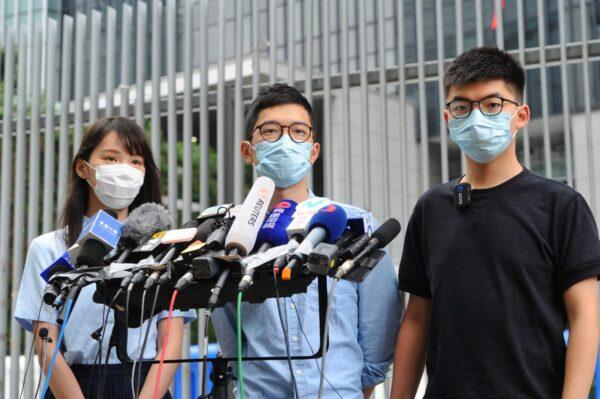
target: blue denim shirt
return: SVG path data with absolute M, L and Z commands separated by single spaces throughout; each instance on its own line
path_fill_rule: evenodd
M 399 295 L 397 278 L 390 256 L 386 255 L 363 282 L 359 284 L 341 280 L 336 287 L 330 319 L 329 332 L 329 341 L 323 398 L 363 399 L 362 389 L 371 387 L 383 382 L 393 359 L 396 337 L 403 311 L 403 303 Z M 305 293 L 280 299 L 284 320 L 287 325 L 291 356 L 311 355 L 318 350 L 321 341 L 319 325 L 318 283 L 316 278 Z M 285 344 L 275 298 L 259 304 L 242 303 L 243 356 L 286 356 Z M 244 362 L 244 385 L 247 398 L 274 399 L 293 398 L 292 381 L 287 361 Z M 214 311 L 213 320 L 218 340 L 225 357 L 236 357 L 236 327 L 235 305 L 229 304 Z M 306 360 L 291 360 L 297 384 L 300 398 L 316 398 L 318 394 L 321 358 Z M 331 286 L 332 279 L 328 277 L 328 292 Z

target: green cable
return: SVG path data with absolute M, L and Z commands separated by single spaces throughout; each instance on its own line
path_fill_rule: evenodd
M 241 313 L 242 297 L 243 293 L 239 290 L 237 301 L 237 358 L 239 389 L 241 399 L 244 399 L 243 370 L 242 361 L 242 343 L 241 320 Z

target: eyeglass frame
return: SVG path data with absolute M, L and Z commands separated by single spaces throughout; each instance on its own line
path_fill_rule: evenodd
M 268 142 L 274 142 L 278 141 L 282 137 L 284 133 L 284 129 L 288 129 L 288 135 L 293 142 L 298 143 L 302 143 L 307 142 L 310 138 L 314 136 L 315 129 L 311 126 L 305 123 L 301 122 L 295 122 L 289 125 L 283 125 L 277 122 L 273 121 L 267 121 L 255 127 L 252 132 L 252 136 L 258 129 L 260 135 L 262 139 Z M 264 138 L 260 130 L 265 124 L 273 124 L 277 125 L 281 127 L 281 133 L 279 137 L 275 140 L 270 141 Z M 309 128 L 309 134 L 305 141 L 299 141 L 295 140 L 289 132 L 289 128 L 295 125 L 302 125 Z
M 477 107 L 484 116 L 495 116 L 500 114 L 503 110 L 504 106 L 504 102 L 508 102 L 517 106 L 518 107 L 523 105 L 510 99 L 499 96 L 492 95 L 479 100 L 473 100 L 473 101 L 466 99 L 459 98 L 451 101 L 445 104 L 448 111 L 453 118 L 458 119 L 463 119 L 468 118 L 474 109 L 473 104 L 477 102 Z M 492 114 L 487 114 L 481 110 L 481 102 L 491 98 L 501 99 L 501 106 L 499 112 Z M 471 107 L 470 111 L 466 114 L 458 117 L 453 114 L 450 108 L 450 104 L 457 101 L 461 101 L 469 103 Z

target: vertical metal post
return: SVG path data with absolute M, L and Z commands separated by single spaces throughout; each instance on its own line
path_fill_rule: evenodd
M 538 10 L 537 15 L 538 26 L 540 65 L 540 80 L 541 92 L 542 114 L 543 138 L 545 169 L 546 177 L 551 178 L 553 177 L 552 169 L 551 146 L 551 139 L 549 130 L 548 113 L 548 101 L 547 78 L 546 62 L 545 35 L 545 29 L 544 4 L 543 0 L 537 0 L 537 6 Z
M 225 112 L 225 56 L 224 52 L 225 42 L 224 36 L 225 28 L 225 1 L 218 1 L 218 70 L 217 93 L 217 203 L 222 204 L 225 200 Z
M 37 25 L 34 34 L 34 42 L 32 58 L 32 79 L 31 90 L 32 94 L 31 103 L 31 115 L 29 157 L 29 178 L 27 218 L 27 243 L 30 243 L 39 233 L 38 224 L 40 219 L 39 214 L 40 158 L 40 110 L 41 72 L 42 34 L 42 30 L 41 26 Z M 33 397 L 33 373 L 31 372 L 25 375 L 23 392 L 25 397 L 29 398 Z M 25 348 L 29 348 L 34 336 L 30 333 L 25 333 Z
M 234 95 L 234 133 L 233 131 L 234 142 L 236 146 L 242 141 L 243 123 L 243 112 L 244 108 L 242 92 L 243 62 L 243 0 L 236 0 L 236 29 L 235 72 Z M 244 174 L 242 159 L 235 151 L 233 154 L 234 168 L 234 195 L 233 199 L 236 204 L 241 203 L 243 196 Z
M 323 131 L 323 141 L 325 149 L 324 168 L 324 190 L 325 196 L 332 198 L 334 196 L 333 183 L 333 162 L 331 108 L 331 82 L 330 39 L 330 0 L 325 0 L 323 3 L 323 26 L 321 35 L 323 42 L 322 46 L 323 48 L 323 91 L 324 113 L 323 118 L 324 122 Z
M 209 202 L 209 133 L 208 84 L 208 58 L 207 49 L 208 45 L 207 26 L 207 15 L 208 7 L 207 0 L 201 0 L 200 5 L 200 35 L 199 46 L 200 68 L 200 77 L 201 81 L 200 88 L 200 144 L 199 148 L 200 154 L 200 206 L 202 210 L 207 209 Z M 198 316 L 197 333 L 198 339 L 199 353 L 204 353 L 204 348 L 207 343 L 204 337 L 206 321 L 202 311 L 198 311 Z M 202 373 L 198 373 L 198 387 L 203 387 Z
M 168 0 L 167 5 L 167 24 L 166 29 L 167 39 L 166 43 L 167 47 L 167 62 L 168 96 L 167 109 L 168 115 L 167 119 L 168 149 L 168 199 L 169 209 L 174 217 L 175 224 L 178 224 L 177 209 L 178 188 L 177 185 L 177 166 L 178 162 L 177 139 L 176 90 L 176 0 Z
M 523 0 L 517 0 L 516 7 L 517 7 L 518 43 L 518 50 L 520 63 L 524 66 L 525 64 L 525 32 L 524 21 Z M 522 131 L 523 149 L 524 156 L 523 159 L 524 163 L 527 168 L 531 168 L 530 153 L 530 146 L 529 131 L 528 126 L 525 126 Z M 526 99 L 527 95 L 525 90 L 523 102 L 526 103 Z
M 27 66 L 28 64 L 26 81 L 27 83 L 27 93 L 30 94 L 31 92 L 31 88 L 32 76 L 31 78 L 32 70 L 32 61 L 33 43 L 34 31 L 33 16 L 33 12 L 34 0 L 28 0 L 27 5 L 27 33 L 29 40 L 28 39 L 27 56 Z
M 131 37 L 132 11 L 131 5 L 124 3 L 122 11 L 121 48 L 121 83 L 119 87 L 120 95 L 120 115 L 127 117 L 129 114 L 129 95 L 130 73 L 131 45 Z
M 62 52 L 61 71 L 61 95 L 60 118 L 59 154 L 58 171 L 58 184 L 57 193 L 58 197 L 57 204 L 61 207 L 65 198 L 68 178 L 69 164 L 70 155 L 68 150 L 69 138 L 69 114 L 70 102 L 71 80 L 72 57 L 73 37 L 73 18 L 69 16 L 63 16 L 63 23 Z
M 423 3 L 417 0 L 416 5 L 416 27 L 417 57 L 418 82 L 419 104 L 420 139 L 421 156 L 422 190 L 424 191 L 428 189 L 430 184 L 429 171 L 429 158 L 428 131 L 426 110 L 425 69 L 424 71 L 425 59 L 424 53 L 423 14 Z
M 305 95 L 309 102 L 314 106 L 313 97 L 313 45 L 314 35 L 313 22 L 314 4 L 313 0 L 305 0 L 306 6 L 305 11 L 306 15 L 305 26 L 305 49 L 306 53 L 305 62 L 306 73 L 305 84 Z M 313 182 L 314 168 L 312 168 L 308 176 L 308 183 L 309 187 L 313 188 Z
M 363 151 L 365 155 L 362 160 L 363 180 L 365 183 L 363 190 L 363 205 L 364 209 L 371 209 L 371 187 L 370 183 L 371 179 L 370 166 L 371 161 L 370 152 L 369 106 L 368 82 L 367 77 L 367 54 L 366 31 L 366 6 L 364 1 L 358 1 L 358 15 L 359 43 L 360 49 L 359 53 L 360 71 L 361 109 L 361 131 Z
M 287 10 L 287 14 L 288 46 L 288 85 L 294 86 L 295 80 L 295 14 L 295 0 L 287 0 L 288 9 Z
M 75 59 L 78 61 L 74 63 L 75 69 L 75 100 L 74 104 L 75 108 L 74 116 L 75 122 L 74 126 L 73 149 L 73 154 L 75 155 L 79 147 L 83 133 L 83 110 L 84 88 L 85 49 L 86 33 L 86 18 L 85 14 L 77 13 L 76 20 Z
M 481 0 L 475 0 L 475 7 L 476 29 L 476 39 L 477 47 L 482 47 L 484 42 L 483 33 L 482 9 L 482 7 Z
M 349 203 L 352 203 L 352 188 L 351 184 L 352 178 L 352 168 L 351 133 L 349 120 L 350 118 L 350 99 L 349 76 L 349 60 L 348 53 L 349 49 L 348 36 L 348 0 L 341 0 L 339 12 L 340 24 L 341 46 L 340 55 L 341 59 L 342 101 L 342 130 L 340 137 L 342 141 L 344 168 L 345 173 L 341 174 L 344 184 L 344 200 Z
M 26 130 L 25 123 L 27 111 L 27 46 L 28 42 L 27 31 L 21 30 L 19 37 L 19 56 L 17 82 L 17 93 L 18 97 L 17 112 L 17 128 L 15 152 L 15 179 L 14 184 L 15 188 L 13 214 L 13 231 L 11 297 L 17 299 L 23 268 L 23 247 L 25 236 L 24 216 L 25 208 L 24 204 L 25 198 L 25 182 L 26 155 L 25 151 L 26 145 Z M 20 370 L 18 366 L 20 354 L 22 331 L 18 323 L 10 322 L 10 352 L 11 362 L 10 385 L 10 395 L 11 399 L 17 399 L 19 395 Z M 14 314 L 16 301 L 12 300 L 11 314 Z
M 146 65 L 146 31 L 147 7 L 145 1 L 137 1 L 136 44 L 136 99 L 135 114 L 136 122 L 143 128 L 145 127 L 144 118 L 145 83 Z
M 269 71 L 270 75 L 270 84 L 274 84 L 277 80 L 277 70 L 276 57 L 277 45 L 276 41 L 277 37 L 276 26 L 276 0 L 269 0 L 269 45 L 270 67 Z
M 114 98 L 115 76 L 115 63 L 116 41 L 116 10 L 111 7 L 107 7 L 107 24 L 106 49 L 107 53 L 106 60 L 106 84 L 105 95 L 106 101 L 105 112 L 105 116 L 108 117 L 112 116 L 114 112 Z
M 573 185 L 573 171 L 572 156 L 571 133 L 569 97 L 568 74 L 567 66 L 566 39 L 564 0 L 558 0 L 559 29 L 560 43 L 561 84 L 563 129 L 564 135 L 564 144 L 567 184 L 572 187 Z
M 494 0 L 494 7 L 496 15 L 497 22 L 496 31 L 495 30 L 496 36 L 496 44 L 499 49 L 504 49 L 504 44 L 503 21 L 503 11 L 501 3 L 502 0 Z
M 99 88 L 98 86 L 100 58 L 100 40 L 102 16 L 99 10 L 93 10 L 91 14 L 91 33 L 90 50 L 91 54 L 90 61 L 90 80 L 89 103 L 90 105 L 88 122 L 91 126 L 98 118 L 98 104 Z
M 387 95 L 386 66 L 385 37 L 385 9 L 383 0 L 378 0 L 378 31 L 379 42 L 378 46 L 379 50 L 379 85 L 382 139 L 383 146 L 382 150 L 383 160 L 383 195 L 384 203 L 383 213 L 385 220 L 389 217 L 391 212 L 390 205 L 390 180 L 389 148 L 390 144 L 388 124 Z
M 9 248 L 10 220 L 12 177 L 12 122 L 13 114 L 12 110 L 14 77 L 14 39 L 12 30 L 7 28 L 5 39 L 4 76 L 4 101 L 2 139 L 2 161 L 0 195 L 0 237 L 4 237 L 0 241 L 0 359 L 5 359 L 7 351 L 8 313 L 9 262 L 8 258 Z M 0 392 L 5 393 L 5 361 L 0 361 Z
M 199 47 L 200 63 L 200 76 L 201 80 L 200 91 L 200 177 L 200 203 L 201 209 L 206 209 L 209 204 L 209 133 L 209 119 L 208 96 L 209 89 L 208 84 L 208 34 L 207 23 L 208 5 L 207 0 L 201 0 L 201 19 Z
M 252 42 L 252 94 L 254 98 L 259 92 L 260 76 L 260 59 L 259 55 L 260 50 L 260 46 L 259 19 L 259 1 L 257 0 L 252 2 L 251 16 L 252 22 L 251 21 Z
M 161 128 L 160 105 L 160 100 L 161 96 L 160 91 L 161 63 L 161 38 L 162 3 L 158 0 L 152 0 L 152 47 L 151 51 L 152 77 L 151 117 L 151 145 L 154 159 L 158 161 L 161 156 Z
M 448 154 L 447 131 L 443 111 L 445 107 L 445 97 L 443 80 L 444 70 L 444 36 L 443 27 L 444 27 L 442 0 L 436 0 L 436 30 L 437 52 L 438 86 L 439 108 L 439 126 L 441 161 L 441 168 L 442 182 L 446 182 L 449 178 L 448 163 Z M 462 35 L 462 31 L 456 31 L 457 37 Z
M 455 6 L 455 18 L 456 46 L 456 52 L 457 56 L 463 53 L 464 49 L 464 36 L 463 15 L 463 11 L 462 0 L 457 0 Z M 461 174 L 466 174 L 466 160 L 464 156 L 460 152 L 461 170 Z M 443 87 L 443 72 L 440 74 L 438 68 L 438 73 L 440 77 L 440 83 Z M 446 108 L 444 103 L 441 109 Z M 446 179 L 442 179 L 443 182 L 447 181 L 447 177 Z M 443 28 L 442 30 L 442 38 L 443 36 Z M 446 129 L 445 130 L 445 134 L 447 134 Z M 443 71 L 443 65 L 441 70 Z M 444 90 L 444 87 L 441 88 Z
M 47 232 L 53 229 L 54 223 L 54 205 L 55 185 L 54 181 L 55 177 L 55 150 L 54 146 L 55 124 L 54 118 L 56 98 L 56 81 L 55 77 L 57 56 L 57 20 L 49 19 L 47 29 L 46 55 L 47 55 L 45 67 L 46 85 L 45 128 L 44 143 L 44 155 L 43 224 L 43 232 Z
M 397 1 L 397 32 L 398 54 L 398 73 L 399 95 L 399 107 L 398 111 L 399 117 L 400 139 L 400 157 L 401 199 L 401 221 L 405 226 L 408 216 L 408 175 L 407 171 L 408 167 L 407 156 L 408 158 L 407 140 L 409 132 L 406 127 L 406 95 L 405 52 L 404 47 L 405 43 L 404 38 L 404 14 L 403 1 Z
M 595 215 L 598 210 L 597 206 L 596 191 L 594 153 L 594 148 L 591 113 L 591 103 L 589 63 L 588 36 L 588 25 L 586 7 L 586 0 L 580 0 L 580 16 L 582 51 L 583 85 L 584 93 L 584 105 L 586 130 L 588 165 L 588 169 L 590 193 L 590 207 Z
M 0 0 L 0 45 L 3 49 L 5 46 L 6 28 L 5 15 L 6 1 L 4 0 Z

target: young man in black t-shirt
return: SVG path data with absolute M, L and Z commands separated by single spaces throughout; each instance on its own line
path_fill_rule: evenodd
M 587 398 L 594 372 L 599 340 L 597 278 L 600 273 L 600 243 L 596 224 L 587 203 L 579 193 L 564 184 L 535 175 L 517 161 L 514 137 L 530 120 L 530 110 L 523 100 L 525 74 L 519 63 L 506 53 L 494 48 L 476 48 L 457 57 L 445 72 L 444 83 L 448 103 L 444 113 L 452 139 L 466 155 L 467 173 L 460 179 L 434 187 L 421 196 L 408 224 L 399 274 L 399 288 L 411 294 L 397 341 L 392 392 L 393 399 L 414 398 L 425 363 L 429 375 L 425 398 Z M 472 187 L 471 203 L 464 207 L 455 206 L 454 189 L 466 182 Z M 569 329 L 569 344 L 565 344 L 563 331 Z

